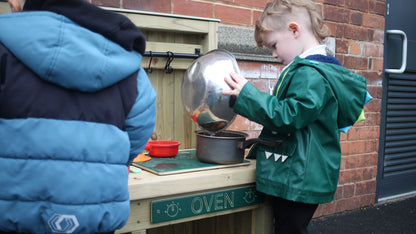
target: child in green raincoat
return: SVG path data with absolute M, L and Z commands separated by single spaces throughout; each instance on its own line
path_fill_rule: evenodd
M 322 17 L 316 5 L 310 0 L 276 0 L 267 4 L 262 16 L 256 22 L 255 38 L 259 47 L 265 46 L 271 50 L 273 57 L 279 60 L 286 66 L 283 70 L 272 95 L 260 91 L 239 74 L 233 73 L 224 80 L 231 87 L 231 91 L 224 91 L 224 95 L 231 95 L 237 97 L 233 107 L 235 112 L 264 126 L 259 138 L 270 140 L 284 140 L 280 147 L 271 147 L 260 144 L 254 145 L 247 157 L 257 159 L 256 180 L 257 190 L 270 196 L 274 203 L 275 233 L 307 233 L 307 227 L 318 205 L 332 201 L 337 187 L 341 160 L 340 137 L 340 130 L 347 131 L 352 125 L 363 117 L 363 107 L 371 98 L 366 90 L 366 79 L 344 68 L 336 58 L 328 55 L 325 45 L 321 44 L 324 38 L 330 35 L 330 31 L 323 23 Z

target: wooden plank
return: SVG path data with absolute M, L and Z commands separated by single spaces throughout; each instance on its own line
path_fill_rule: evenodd
M 157 116 L 155 132 L 153 139 L 176 140 L 182 142 L 180 149 L 189 148 L 194 148 L 196 144 L 194 132 L 196 129 L 196 124 L 193 123 L 183 107 L 181 95 L 182 81 L 185 69 L 187 69 L 193 60 L 191 59 L 183 59 L 175 58 L 170 65 L 175 69 L 173 73 L 168 74 L 164 72 L 167 59 L 154 57 L 151 65 L 153 72 L 148 74 L 158 95 L 157 100 Z M 193 44 L 185 44 L 180 42 L 185 41 L 181 35 L 176 33 L 161 33 L 159 34 L 149 34 L 149 40 L 165 40 L 170 42 L 149 42 L 150 48 L 160 50 L 166 50 L 173 45 L 178 45 L 179 49 L 177 51 L 182 51 L 189 53 L 194 52 L 195 47 L 200 48 L 203 47 Z M 148 70 L 150 58 L 145 57 L 141 65 Z
M 273 213 L 272 204 L 270 200 L 266 197 L 266 201 L 255 210 L 253 210 L 252 221 L 252 233 L 273 233 Z
M 185 138 L 185 131 L 188 126 L 184 125 L 184 121 L 182 121 L 183 113 L 185 110 L 183 106 L 182 99 L 182 81 L 185 71 L 179 71 L 175 72 L 174 98 L 176 101 L 174 105 L 174 114 L 175 122 L 174 126 L 175 138 L 182 143 L 180 147 L 182 149 L 191 148 L 196 146 L 194 146 L 188 145 Z
M 194 44 L 189 44 L 174 42 L 176 43 L 158 42 L 154 42 L 150 41 L 146 43 L 146 51 L 161 52 L 166 52 L 170 51 L 174 53 L 182 53 L 193 54 L 195 53 L 195 49 L 201 49 L 201 51 L 203 47 L 202 45 Z
M 211 50 L 219 48 L 218 47 L 218 34 L 216 33 L 218 30 L 218 24 L 214 22 L 210 22 L 208 27 L 210 32 L 216 32 L 214 33 L 209 33 L 204 41 L 202 41 L 204 48 L 205 53 Z
M 146 230 L 140 230 L 138 231 L 132 231 L 131 234 L 146 234 Z
M 148 29 L 165 31 L 180 32 L 205 33 L 209 33 L 210 28 L 209 27 L 209 22 L 205 21 L 188 19 L 171 17 L 167 16 L 159 16 L 130 13 L 118 12 L 121 14 L 126 16 L 138 27 L 143 30 L 148 30 Z
M 10 5 L 6 2 L 0 2 L 0 14 L 11 13 L 11 9 Z
M 250 160 L 250 165 L 246 166 L 211 170 L 170 175 L 168 176 L 158 176 L 152 173 L 143 170 L 141 173 L 133 173 L 129 175 L 129 182 L 130 200 L 143 200 L 143 199 L 180 194 L 196 191 L 214 189 L 233 186 L 250 184 L 255 183 L 255 161 Z
M 152 69 L 152 73 L 148 73 L 149 78 L 154 88 L 158 95 L 156 103 L 157 107 L 156 125 L 152 140 L 176 140 L 181 142 L 181 149 L 196 147 L 196 139 L 195 132 L 198 128 L 197 124 L 192 121 L 182 104 L 181 89 L 183 77 L 185 70 L 189 68 L 194 59 L 182 58 L 174 58 L 169 65 L 175 70 L 171 73 L 165 73 L 164 69 L 168 60 L 166 57 L 155 57 L 151 58 L 146 56 L 142 60 L 141 66 L 148 71 L 150 66 Z M 162 14 L 120 9 L 112 9 L 106 8 L 125 15 L 137 25 L 143 32 L 146 38 L 147 47 L 146 51 L 179 53 L 194 54 L 196 48 L 200 49 L 201 53 L 205 53 L 213 49 L 217 48 L 218 36 L 217 38 L 218 20 L 212 19 L 196 19 L 193 17 L 185 17 L 176 15 Z
M 212 213 L 176 220 L 156 224 L 152 224 L 151 222 L 149 213 L 151 209 L 151 200 L 145 200 L 143 201 L 133 201 L 131 204 L 131 210 L 129 218 L 125 226 L 121 229 L 116 231 L 116 233 L 124 233 L 141 230 L 146 230 L 159 227 L 167 226 L 179 223 L 184 223 L 196 220 L 202 220 L 218 216 L 231 214 L 233 213 L 251 210 L 258 208 L 261 205 L 256 205 L 239 208 L 235 209 Z
M 175 58 L 171 63 L 172 68 L 175 70 L 180 70 L 185 71 L 189 67 L 192 62 L 192 60 L 184 58 Z M 165 66 L 167 61 L 167 58 L 158 58 L 156 57 L 152 59 L 151 68 L 152 66 L 153 70 L 158 69 L 164 71 Z M 141 66 L 147 71 L 148 67 L 149 67 L 150 57 L 144 57 L 142 60 Z M 149 74 L 147 75 L 151 76 L 154 74 Z
M 128 13 L 145 15 L 149 15 L 159 17 L 168 17 L 186 19 L 191 20 L 195 20 L 213 22 L 220 22 L 220 19 L 213 18 L 207 17 L 196 16 L 188 15 L 175 14 L 160 12 L 141 10 L 128 9 L 109 7 L 101 7 L 107 10 L 113 11 L 121 13 Z

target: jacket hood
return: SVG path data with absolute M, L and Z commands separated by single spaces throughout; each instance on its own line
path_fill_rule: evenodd
M 338 65 L 330 63 L 296 57 L 293 65 L 301 64 L 313 67 L 323 75 L 330 85 L 338 102 L 338 125 L 340 129 L 352 126 L 359 118 L 366 103 L 371 100 L 371 98 L 366 89 L 366 78 L 350 71 L 348 69 Z
M 50 12 L 38 11 L 32 12 L 22 12 L 0 15 L 0 42 L 4 44 L 20 61 L 28 67 L 42 79 L 44 80 L 66 88 L 87 92 L 93 92 L 109 86 L 127 77 L 140 68 L 142 56 L 137 51 L 128 51 L 119 45 L 107 39 L 103 36 L 80 26 L 64 16 Z
M 67 17 L 81 26 L 104 36 L 110 40 L 120 45 L 124 48 L 129 51 L 135 50 L 143 55 L 145 52 L 145 46 L 146 42 L 143 33 L 138 29 L 136 25 L 125 16 L 109 10 L 105 10 L 84 0 L 31 0 L 25 2 L 23 11 L 47 11 L 56 13 Z

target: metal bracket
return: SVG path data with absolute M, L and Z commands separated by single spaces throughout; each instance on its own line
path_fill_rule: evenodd
M 168 74 L 173 72 L 173 68 L 170 65 L 174 58 L 174 53 L 170 51 L 168 51 L 167 54 L 167 59 L 166 64 L 164 69 L 166 74 L 167 72 Z
M 148 67 L 148 72 L 151 73 L 153 72 L 153 67 L 152 69 L 151 64 L 153 57 L 166 57 L 167 59 L 164 69 L 166 73 L 172 73 L 174 69 L 172 68 L 171 64 L 174 58 L 184 58 L 195 59 L 201 56 L 203 56 L 203 54 L 201 54 L 201 50 L 199 48 L 195 48 L 195 52 L 194 54 L 180 53 L 174 53 L 170 51 L 164 52 L 160 52 L 146 51 L 143 56 L 146 57 L 150 57 L 150 59 Z

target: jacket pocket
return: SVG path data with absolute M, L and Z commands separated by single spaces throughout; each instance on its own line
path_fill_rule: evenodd
M 246 158 L 255 159 L 258 157 L 264 157 L 267 159 L 271 159 L 269 158 L 273 157 L 275 161 L 282 160 L 282 162 L 286 161 L 286 159 L 293 156 L 296 150 L 297 146 L 293 136 L 288 135 L 284 136 L 279 135 L 279 137 L 272 136 L 268 136 L 263 134 L 262 139 L 272 141 L 281 140 L 284 142 L 278 147 L 272 147 L 264 145 L 258 143 L 254 145 L 250 151 L 248 157 Z

